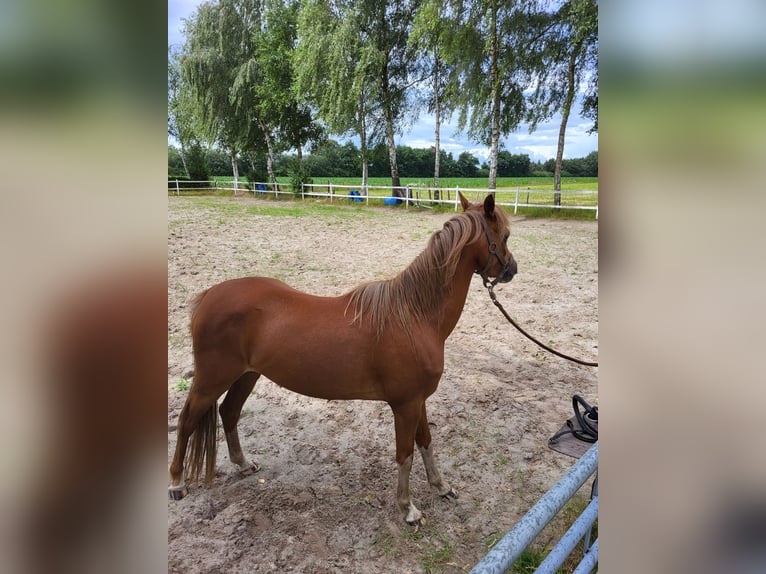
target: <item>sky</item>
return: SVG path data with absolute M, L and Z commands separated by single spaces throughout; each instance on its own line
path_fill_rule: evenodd
M 526 125 L 521 125 L 516 132 L 501 140 L 501 148 L 513 154 L 528 154 L 532 161 L 545 161 L 555 157 L 561 116 L 557 114 L 550 121 L 539 124 L 535 132 L 530 134 Z M 593 123 L 579 116 L 581 106 L 578 98 L 567 124 L 564 151 L 564 159 L 584 157 L 598 148 L 598 134 L 587 134 Z M 456 130 L 457 114 L 449 121 L 442 121 L 440 144 L 442 150 L 452 154 L 455 159 L 465 150 L 478 157 L 480 164 L 489 160 L 489 147 L 478 144 Z M 203 0 L 168 0 L 168 44 L 180 46 L 184 43 L 183 28 L 183 19 L 191 16 Z M 403 145 L 415 148 L 431 148 L 434 144 L 434 117 L 423 114 L 418 121 L 397 137 L 397 145 Z

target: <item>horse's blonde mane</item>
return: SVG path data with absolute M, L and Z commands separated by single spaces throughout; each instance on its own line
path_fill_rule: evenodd
M 350 298 L 346 310 L 353 313 L 352 323 L 357 324 L 367 321 L 379 337 L 390 324 L 397 324 L 411 337 L 413 324 L 434 319 L 442 310 L 443 299 L 451 290 L 452 282 L 463 247 L 479 238 L 482 231 L 481 212 L 470 210 L 462 213 L 448 220 L 443 227 L 431 236 L 425 249 L 414 259 L 412 263 L 393 278 L 363 283 L 349 292 Z

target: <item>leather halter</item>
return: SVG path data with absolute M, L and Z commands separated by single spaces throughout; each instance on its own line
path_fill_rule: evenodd
M 482 277 L 484 288 L 494 287 L 510 268 L 510 260 L 506 260 L 499 254 L 496 242 L 492 238 L 486 219 L 483 215 L 480 219 L 482 223 L 488 244 L 489 255 L 488 260 L 482 271 L 475 271 Z M 493 256 L 497 258 L 502 268 L 501 272 L 497 274 L 493 280 L 490 280 L 487 274 L 493 262 Z

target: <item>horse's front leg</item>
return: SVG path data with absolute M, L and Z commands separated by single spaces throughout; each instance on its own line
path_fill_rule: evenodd
M 443 480 L 435 460 L 434 459 L 433 448 L 426 410 L 424 401 L 415 437 L 415 439 L 422 457 L 430 486 L 442 497 L 448 500 L 458 498 L 456 493 L 447 482 Z
M 397 503 L 405 518 L 406 522 L 412 526 L 421 526 L 424 521 L 422 512 L 413 504 L 410 496 L 409 481 L 413 458 L 415 436 L 422 409 L 422 402 L 416 402 L 391 407 L 394 415 L 396 442 L 396 459 L 398 467 Z

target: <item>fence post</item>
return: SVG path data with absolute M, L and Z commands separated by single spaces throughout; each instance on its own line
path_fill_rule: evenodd
M 458 210 L 458 201 L 459 187 L 457 184 L 455 189 L 456 191 L 455 200 L 455 206 L 454 211 L 457 212 Z
M 175 180 L 176 186 L 177 196 L 180 196 L 179 180 L 177 179 Z
M 518 214 L 517 213 L 518 202 L 519 196 L 519 188 L 517 187 L 515 199 L 514 211 L 514 215 Z
M 367 183 L 365 183 L 364 187 L 363 185 L 365 195 L 366 197 L 366 205 L 369 206 L 369 187 Z
M 333 184 L 331 183 L 329 185 L 329 189 L 330 199 L 331 205 L 333 202 L 333 192 L 334 194 Z

